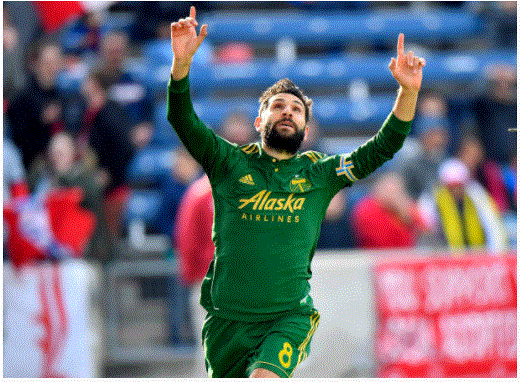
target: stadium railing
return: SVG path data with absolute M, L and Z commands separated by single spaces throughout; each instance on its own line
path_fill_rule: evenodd
M 129 291 L 129 283 L 136 282 L 141 278 L 152 277 L 176 277 L 178 270 L 177 264 L 174 260 L 158 259 L 148 259 L 146 260 L 126 260 L 116 261 L 110 264 L 107 269 L 107 286 L 106 293 L 107 308 L 106 337 L 107 362 L 118 364 L 145 363 L 163 362 L 177 360 L 193 360 L 195 356 L 195 349 L 190 346 L 170 346 L 166 344 L 154 343 L 151 337 L 158 336 L 154 326 L 163 327 L 164 316 L 160 313 L 160 317 L 155 317 L 153 308 L 149 306 L 147 310 L 142 299 Z M 132 341 L 123 337 L 130 332 L 123 327 L 124 323 L 138 324 L 141 320 L 144 324 L 147 333 L 133 333 L 140 336 L 139 341 Z M 125 315 L 125 305 L 135 304 L 140 317 L 129 317 Z M 125 346 L 125 341 L 130 344 L 133 346 Z M 135 342 L 140 342 L 140 346 Z

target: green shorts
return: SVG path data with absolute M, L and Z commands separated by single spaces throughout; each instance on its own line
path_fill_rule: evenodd
M 311 312 L 304 313 L 296 312 L 272 321 L 260 322 L 249 322 L 233 321 L 209 315 L 204 323 L 202 335 L 206 367 L 209 377 L 214 378 L 248 378 L 254 369 L 261 368 L 269 370 L 281 377 L 291 377 L 296 366 L 306 358 L 310 350 L 310 341 L 319 323 L 320 314 L 313 308 Z

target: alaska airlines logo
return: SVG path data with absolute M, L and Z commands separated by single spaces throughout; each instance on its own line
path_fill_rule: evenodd
M 286 198 L 270 198 L 272 191 L 262 190 L 250 198 L 246 199 L 239 199 L 240 204 L 238 208 L 242 209 L 251 204 L 253 210 L 263 211 L 272 211 L 270 210 L 279 211 L 288 211 L 291 213 L 298 210 L 302 210 L 305 198 L 295 198 L 293 192 Z

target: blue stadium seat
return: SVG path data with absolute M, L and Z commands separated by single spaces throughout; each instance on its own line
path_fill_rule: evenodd
M 146 187 L 153 187 L 159 184 L 170 174 L 175 158 L 175 154 L 173 150 L 150 148 L 145 148 L 137 153 L 132 159 L 129 164 L 126 171 L 126 180 L 131 186 Z
M 172 51 L 171 44 L 170 40 L 151 40 L 144 43 L 142 49 L 142 54 L 143 58 L 147 60 L 150 66 L 171 65 L 173 56 Z
M 159 148 L 173 148 L 179 146 L 181 143 L 177 135 L 170 124 L 167 119 L 167 106 L 164 100 L 160 102 L 156 102 L 153 113 L 154 131 L 151 142 L 151 146 Z
M 380 12 L 372 12 L 360 11 L 347 13 L 343 12 L 290 13 L 286 12 L 246 13 L 220 13 L 208 14 L 199 24 L 207 23 L 210 31 L 208 37 L 214 44 L 218 44 L 231 41 L 239 41 L 255 43 L 272 43 L 284 37 L 293 38 L 298 44 L 328 44 L 358 42 L 395 44 L 398 33 L 402 32 L 410 39 L 420 42 L 445 42 L 472 36 L 484 31 L 484 21 L 473 14 L 468 12 L 444 10 L 417 12 L 394 10 L 384 10 Z
M 358 55 L 350 54 L 313 58 L 302 58 L 288 64 L 281 64 L 274 60 L 259 59 L 249 63 L 213 65 L 209 67 L 193 67 L 190 76 L 190 84 L 193 94 L 203 96 L 215 89 L 224 90 L 228 89 L 232 92 L 236 89 L 253 89 L 259 92 L 283 77 L 288 77 L 303 88 L 321 88 L 334 89 L 338 87 L 337 91 L 343 91 L 345 86 L 355 79 L 363 79 L 371 86 L 376 86 L 386 88 L 395 88 L 395 81 L 389 72 L 388 65 L 390 61 L 391 54 L 370 54 Z M 424 85 L 428 87 L 448 83 L 460 82 L 467 83 L 482 75 L 485 68 L 490 64 L 496 62 L 505 62 L 515 65 L 517 59 L 515 49 L 506 51 L 495 51 L 463 52 L 459 54 L 451 54 L 443 53 L 426 55 L 427 65 L 424 70 Z M 155 77 L 156 81 L 155 85 L 165 91 L 169 77 L 170 64 L 164 68 L 160 76 Z
M 352 101 L 346 96 L 314 97 L 313 114 L 320 126 L 333 133 L 342 133 L 346 129 L 356 130 L 360 129 L 372 131 L 380 125 L 387 116 L 391 109 L 394 101 L 394 95 L 373 96 L 366 100 Z M 224 118 L 232 111 L 239 110 L 245 113 L 251 120 L 252 124 L 258 113 L 258 98 L 247 99 L 246 98 L 221 100 L 209 99 L 194 99 L 194 108 L 199 118 L 209 127 L 217 131 Z M 161 123 L 160 118 L 164 120 L 162 129 L 168 127 L 173 135 L 166 118 L 166 102 L 156 107 L 157 115 L 157 123 Z
M 134 13 L 130 12 L 109 12 L 103 24 L 103 29 L 107 31 L 121 31 L 127 33 L 128 35 L 132 35 L 132 32 L 135 26 L 135 21 L 136 17 Z
M 150 229 L 154 229 L 157 223 L 157 219 L 162 201 L 162 196 L 160 191 L 156 190 L 136 190 L 132 192 L 126 205 L 123 216 L 124 223 L 127 225 L 134 220 L 138 220 L 144 222 L 145 226 Z

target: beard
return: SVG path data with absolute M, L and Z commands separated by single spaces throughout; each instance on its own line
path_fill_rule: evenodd
M 267 146 L 278 151 L 283 151 L 292 154 L 296 154 L 301 145 L 304 138 L 304 129 L 300 130 L 294 122 L 287 119 L 283 119 L 273 123 L 271 122 L 267 122 L 262 132 L 261 138 Z M 287 121 L 291 123 L 294 128 L 295 132 L 289 135 L 282 135 L 276 128 L 277 124 L 284 121 Z

